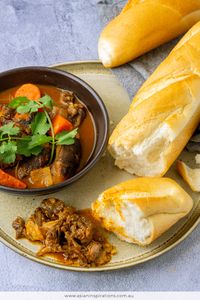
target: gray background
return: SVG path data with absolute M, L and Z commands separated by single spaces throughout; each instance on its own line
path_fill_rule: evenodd
M 116 8 L 110 5 L 114 2 L 119 3 L 123 1 L 71 0 L 0 0 L 0 71 L 16 67 L 28 65 L 47 65 L 65 61 L 97 59 L 97 40 L 102 27 L 102 12 L 106 13 Z M 21 290 L 38 291 L 124 291 L 149 291 L 200 290 L 200 262 L 199 257 L 200 245 L 199 232 L 199 226 L 184 242 L 168 253 L 154 260 L 139 266 L 123 270 L 103 273 L 78 273 L 53 269 L 30 261 L 22 257 L 0 244 L 0 290 L 5 291 Z M 166 56 L 173 44 L 173 43 L 153 51 L 134 62 L 134 67 L 136 71 L 138 80 L 136 84 L 137 88 L 162 59 Z

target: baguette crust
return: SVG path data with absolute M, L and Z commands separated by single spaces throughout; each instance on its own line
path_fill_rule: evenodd
M 177 168 L 178 172 L 194 192 L 200 192 L 200 168 L 197 168 L 193 169 L 188 166 L 182 161 L 178 161 L 177 164 Z
M 174 181 L 168 178 L 136 178 L 117 185 L 103 192 L 99 197 L 92 205 L 92 210 L 94 215 L 106 229 L 113 232 L 118 235 L 121 239 L 131 243 L 136 243 L 140 245 L 146 245 L 151 243 L 180 219 L 189 213 L 193 205 L 193 201 L 189 195 Z M 139 232 L 140 239 L 137 238 L 138 234 L 130 234 L 131 230 L 131 226 L 135 228 L 138 226 L 145 226 L 145 232 L 142 232 L 142 228 L 139 228 L 142 233 Z M 134 223 L 138 216 L 134 217 L 133 210 L 137 210 L 140 215 L 140 219 Z
M 170 40 L 184 33 L 196 23 L 200 20 L 200 0 L 137 0 L 129 0 L 128 2 L 120 14 L 107 25 L 101 34 L 98 46 L 99 57 L 105 67 L 115 67 L 125 63 Z
M 200 21 L 189 31 L 143 85 L 134 98 L 127 115 L 122 119 L 113 132 L 109 141 L 109 150 L 115 159 L 115 164 L 122 169 L 140 176 L 163 176 L 177 157 L 181 152 L 190 138 L 198 124 L 200 119 Z

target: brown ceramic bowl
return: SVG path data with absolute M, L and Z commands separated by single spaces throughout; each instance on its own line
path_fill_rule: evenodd
M 61 183 L 44 188 L 25 189 L 23 190 L 2 186 L 0 186 L 0 190 L 11 193 L 23 195 L 41 195 L 53 193 L 64 188 L 69 185 L 78 180 L 83 176 L 95 165 L 102 155 L 105 150 L 107 144 L 109 127 L 109 120 L 106 108 L 103 102 L 97 93 L 85 82 L 72 74 L 62 71 L 45 67 L 24 67 L 15 69 L 0 73 L 0 91 L 2 91 L 28 82 L 36 84 L 40 84 L 49 85 L 64 89 L 73 91 L 86 106 L 92 115 L 94 121 L 96 133 L 96 139 L 94 147 L 88 162 L 86 164 L 77 174 Z

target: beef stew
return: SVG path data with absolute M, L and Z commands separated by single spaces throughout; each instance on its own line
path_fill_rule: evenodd
M 71 177 L 83 168 L 88 161 L 92 153 L 95 142 L 95 126 L 91 115 L 87 108 L 77 97 L 72 91 L 63 90 L 53 86 L 26 84 L 25 85 L 9 89 L 0 93 L 0 166 L 1 170 L 0 177 L 0 184 L 6 186 L 24 188 L 38 188 L 50 186 L 64 181 Z M 40 108 L 36 109 L 36 102 Z M 30 144 L 32 148 L 29 152 Z M 36 134 L 32 134 L 35 130 Z

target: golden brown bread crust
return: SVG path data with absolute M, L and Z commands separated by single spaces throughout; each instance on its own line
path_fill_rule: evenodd
M 93 214 L 101 223 L 106 229 L 115 233 L 122 239 L 132 243 L 136 243 L 140 245 L 145 245 L 149 244 L 157 238 L 183 217 L 189 213 L 193 205 L 193 201 L 189 195 L 173 180 L 169 178 L 136 178 L 131 180 L 121 183 L 103 192 L 99 197 L 92 205 Z M 127 235 L 125 223 L 123 225 L 117 221 L 119 216 L 123 222 L 126 215 L 130 212 L 131 208 L 127 206 L 127 203 L 135 205 L 142 213 L 142 218 L 149 222 L 151 229 L 150 235 L 143 240 L 138 240 L 131 235 Z M 126 213 L 124 209 L 124 208 L 126 208 Z M 113 217 L 113 212 L 115 213 Z
M 107 25 L 101 34 L 98 47 L 100 58 L 105 67 L 115 67 L 125 63 L 170 40 L 185 32 L 200 20 L 200 0 L 133 0 L 129 0 L 128 2 L 120 14 Z
M 189 31 L 143 85 L 134 98 L 127 115 L 122 119 L 113 132 L 109 141 L 109 148 L 116 161 L 116 165 L 127 150 L 131 150 L 135 146 L 145 142 L 149 138 L 159 129 L 163 128 L 158 135 L 163 136 L 163 140 L 157 149 L 149 154 L 149 159 L 154 156 L 157 150 L 157 155 L 162 156 L 163 164 L 160 168 L 148 175 L 148 170 L 143 170 L 142 165 L 139 171 L 135 171 L 132 165 L 130 172 L 140 176 L 163 176 L 180 153 L 190 138 L 198 124 L 200 119 L 200 25 L 200 21 Z M 123 152 L 121 156 L 116 152 L 120 149 Z M 135 161 L 137 164 L 137 156 L 134 156 Z M 123 164 L 119 167 L 126 169 Z

